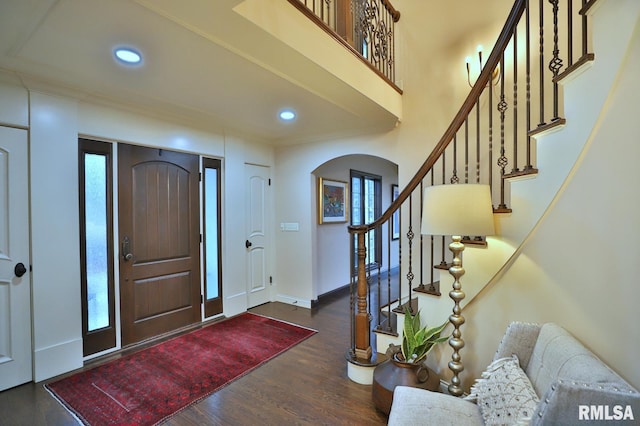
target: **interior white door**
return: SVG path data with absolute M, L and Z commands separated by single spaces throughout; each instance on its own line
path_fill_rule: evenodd
M 28 178 L 27 131 L 0 126 L 0 391 L 28 382 L 32 380 L 31 307 L 28 213 Z
M 248 307 L 253 307 L 270 301 L 269 262 L 269 240 L 268 217 L 270 203 L 269 178 L 270 171 L 268 167 L 246 164 L 245 173 L 247 188 L 247 210 L 246 214 L 247 226 L 247 237 L 245 243 L 247 264 L 248 300 Z

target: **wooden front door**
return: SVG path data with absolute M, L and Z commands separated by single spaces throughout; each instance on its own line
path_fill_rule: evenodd
M 199 205 L 199 179 L 198 156 L 156 149 L 120 144 L 118 148 L 120 271 L 121 325 L 123 346 L 165 333 L 199 321 L 201 317 Z

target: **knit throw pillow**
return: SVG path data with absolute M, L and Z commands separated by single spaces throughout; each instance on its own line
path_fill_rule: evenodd
M 529 379 L 521 368 L 517 357 L 515 354 L 510 357 L 498 359 L 491 363 L 471 388 L 470 393 L 465 399 L 476 402 L 479 407 L 486 425 L 504 426 L 528 424 L 539 401 L 538 397 Z

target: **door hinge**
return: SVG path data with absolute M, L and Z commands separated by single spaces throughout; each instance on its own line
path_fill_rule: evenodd
M 201 293 L 201 304 L 205 303 L 204 302 L 204 297 Z
M 199 173 L 199 182 L 202 182 L 202 173 Z
M 271 275 L 269 278 L 269 283 L 272 284 L 273 283 L 273 279 Z
M 269 178 L 268 181 L 268 185 L 271 186 L 271 178 Z
M 199 240 L 201 244 L 203 241 L 203 235 L 202 232 L 199 236 Z

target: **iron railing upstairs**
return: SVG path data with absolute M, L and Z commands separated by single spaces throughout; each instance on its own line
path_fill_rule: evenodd
M 395 41 L 394 36 L 395 24 L 400 18 L 400 12 L 395 9 L 389 0 L 287 0 L 309 18 L 360 58 L 382 78 L 399 92 L 402 90 L 396 85 L 395 64 Z
M 465 183 L 488 183 L 491 188 L 495 213 L 510 212 L 507 178 L 536 174 L 534 135 L 564 123 L 561 113 L 561 93 L 557 82 L 572 71 L 595 57 L 588 52 L 588 21 L 586 12 L 596 0 L 567 1 L 561 8 L 558 0 L 516 0 L 492 51 L 467 97 L 441 138 L 420 168 L 382 215 L 370 224 L 349 226 L 352 248 L 351 299 L 351 345 L 346 356 L 349 362 L 360 365 L 375 365 L 377 361 L 371 343 L 376 333 L 397 335 L 394 311 L 402 313 L 404 306 L 415 309 L 413 294 L 420 291 L 439 297 L 439 283 L 434 281 L 434 268 L 448 269 L 449 262 L 445 238 L 420 235 L 420 221 L 423 191 L 429 185 Z M 368 252 L 371 233 L 379 233 L 387 238 L 389 250 L 396 250 L 393 257 L 387 252 L 374 260 Z M 482 237 L 465 236 L 464 244 L 486 244 Z M 399 225 L 400 241 L 393 241 L 393 228 Z M 391 264 L 391 258 L 398 259 L 398 264 Z

